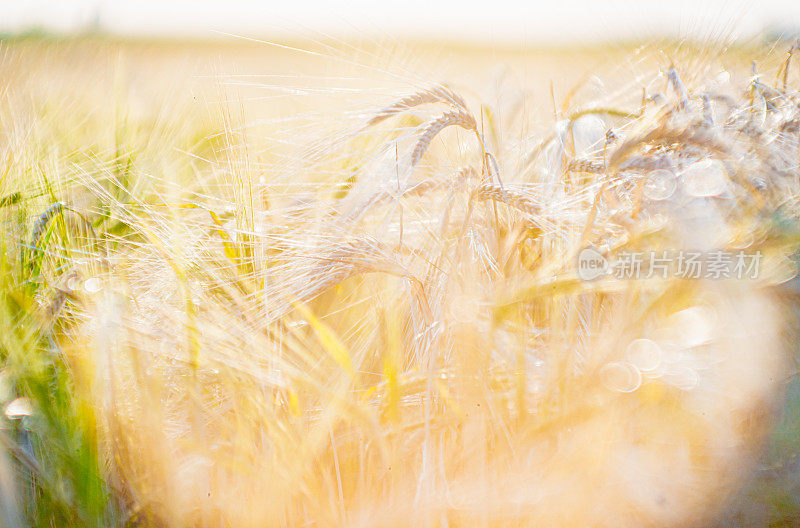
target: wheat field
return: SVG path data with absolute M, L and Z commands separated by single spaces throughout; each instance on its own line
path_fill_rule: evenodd
M 792 42 L 725 46 L 714 42 L 659 42 L 568 48 L 484 48 L 424 42 L 261 41 L 233 38 L 212 42 L 33 37 L 0 40 L 0 527 L 102 527 L 575 527 L 796 526 L 800 521 L 800 388 L 796 382 L 798 282 L 795 278 L 800 227 L 800 59 Z M 689 274 L 687 254 L 697 254 L 706 273 Z M 607 268 L 587 278 L 586 255 Z

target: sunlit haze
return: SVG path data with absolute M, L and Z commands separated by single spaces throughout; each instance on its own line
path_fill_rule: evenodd
M 609 2 L 578 0 L 563 2 L 526 2 L 511 0 L 472 3 L 449 0 L 434 2 L 415 0 L 378 2 L 366 0 L 333 3 L 322 0 L 259 3 L 243 0 L 220 2 L 208 0 L 142 0 L 138 2 L 117 2 L 109 0 L 65 0 L 58 2 L 43 0 L 16 2 L 5 0 L 0 6 L 0 31 L 17 32 L 37 28 L 60 32 L 71 32 L 94 28 L 127 35 L 190 36 L 213 37 L 226 32 L 259 37 L 331 34 L 338 37 L 386 35 L 432 39 L 448 38 L 467 41 L 531 43 L 615 40 L 655 36 L 749 38 L 764 30 L 783 32 L 800 28 L 800 3 L 789 0 L 769 0 L 751 3 L 740 0 L 713 0 L 705 1 L 613 0 Z

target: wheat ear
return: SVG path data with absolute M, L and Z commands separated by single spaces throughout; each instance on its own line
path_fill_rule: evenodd
M 465 129 L 473 131 L 477 133 L 477 126 L 475 120 L 472 115 L 464 111 L 448 111 L 428 123 L 420 137 L 411 155 L 411 167 L 416 166 L 427 150 L 430 144 L 437 134 L 449 126 L 459 126 Z
M 478 186 L 473 192 L 473 197 L 477 199 L 490 200 L 497 202 L 502 202 L 525 213 L 534 215 L 540 213 L 540 208 L 532 202 L 528 197 L 523 194 L 495 184 L 486 183 Z
M 467 105 L 462 97 L 446 86 L 442 85 L 437 85 L 435 87 L 417 92 L 402 99 L 386 107 L 381 110 L 367 122 L 367 126 L 376 124 L 392 116 L 405 111 L 411 108 L 425 104 L 438 103 L 443 103 L 447 104 L 456 110 L 468 111 Z
M 605 172 L 605 164 L 594 162 L 583 159 L 575 159 L 568 164 L 568 172 L 578 172 L 599 174 Z

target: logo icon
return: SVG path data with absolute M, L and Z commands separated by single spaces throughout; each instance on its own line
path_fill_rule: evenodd
M 608 273 L 609 268 L 609 264 L 607 260 L 596 248 L 589 246 L 580 251 L 577 258 L 577 274 L 580 279 L 584 281 L 591 281 L 599 278 Z

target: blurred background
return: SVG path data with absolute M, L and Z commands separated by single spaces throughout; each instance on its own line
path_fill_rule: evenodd
M 591 0 L 543 1 L 498 0 L 491 2 L 435 1 L 418 0 L 388 1 L 358 0 L 336 3 L 320 0 L 254 2 L 249 0 L 141 0 L 137 2 L 120 2 L 112 0 L 3 0 L 0 4 L 0 32 L 15 34 L 38 31 L 70 34 L 90 32 L 104 32 L 118 35 L 219 38 L 225 33 L 262 37 L 295 37 L 304 33 L 330 35 L 346 39 L 355 36 L 393 36 L 401 39 L 408 38 L 506 44 L 572 44 L 614 40 L 634 40 L 656 37 L 746 39 L 762 36 L 794 36 L 800 28 L 800 2 L 793 0 L 765 0 L 754 2 L 739 0 L 614 0 L 599 2 Z

